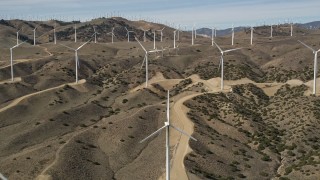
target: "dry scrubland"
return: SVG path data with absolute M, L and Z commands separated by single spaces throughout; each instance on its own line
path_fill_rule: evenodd
M 159 179 L 165 171 L 165 138 L 163 133 L 148 142 L 140 144 L 139 141 L 163 125 L 165 118 L 166 89 L 170 89 L 172 116 L 172 123 L 184 129 L 194 124 L 193 136 L 199 140 L 195 142 L 180 138 L 179 134 L 173 132 L 171 146 L 172 164 L 179 174 L 185 172 L 190 179 L 318 179 L 320 175 L 320 134 L 319 130 L 320 108 L 320 99 L 316 96 L 311 96 L 313 73 L 313 53 L 296 41 L 301 40 L 315 48 L 319 48 L 320 31 L 313 31 L 295 28 L 294 37 L 289 37 L 289 28 L 283 25 L 274 29 L 274 38 L 269 38 L 269 27 L 257 27 L 255 33 L 254 45 L 250 46 L 249 31 L 246 29 L 235 34 L 235 47 L 243 47 L 243 49 L 225 55 L 225 73 L 226 85 L 224 93 L 219 91 L 220 71 L 218 71 L 220 54 L 216 47 L 212 47 L 210 39 L 199 36 L 191 47 L 191 33 L 182 32 L 177 50 L 167 50 L 163 54 L 149 54 L 150 85 L 144 89 L 145 71 L 141 66 L 144 53 L 137 42 L 128 43 L 124 27 L 135 30 L 136 36 L 142 39 L 143 31 L 138 28 L 161 29 L 162 25 L 145 22 L 133 22 L 120 18 L 112 19 L 97 19 L 90 22 L 78 24 L 78 43 L 73 43 L 73 23 L 57 22 L 58 43 L 74 47 L 80 46 L 93 32 L 92 25 L 96 26 L 99 33 L 97 44 L 89 43 L 79 51 L 80 68 L 79 73 L 79 83 L 75 84 L 75 71 L 74 52 L 70 51 L 62 46 L 53 44 L 52 29 L 55 21 L 43 22 L 39 27 L 37 46 L 28 45 L 33 42 L 31 29 L 41 23 L 16 20 L 0 22 L 0 172 L 10 179 Z M 14 63 L 15 81 L 10 83 L 9 48 L 15 44 L 15 31 L 23 26 L 20 38 L 28 42 L 14 50 Z M 169 27 L 164 30 L 164 42 L 160 44 L 160 32 L 157 36 L 157 49 L 172 47 L 173 32 Z M 216 42 L 224 49 L 232 48 L 230 36 L 216 37 Z M 151 30 L 147 34 L 148 43 L 143 43 L 149 50 L 153 47 Z M 111 37 L 105 34 L 115 27 L 115 43 L 111 44 Z M 186 154 L 183 161 L 179 162 L 174 158 Z M 187 146 L 181 147 L 183 143 L 190 146 L 191 152 L 185 150 Z M 132 35 L 130 40 L 135 41 Z

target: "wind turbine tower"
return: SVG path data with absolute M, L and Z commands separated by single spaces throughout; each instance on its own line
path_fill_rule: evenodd
M 316 95 L 316 87 L 317 71 L 318 67 L 317 63 L 317 59 L 318 53 L 320 50 L 320 49 L 316 51 L 316 50 L 309 46 L 299 40 L 297 41 L 299 42 L 307 48 L 311 50 L 313 52 L 314 56 L 314 74 L 313 89 L 313 94 Z
M 127 35 L 126 35 L 128 38 L 128 42 L 130 42 L 130 33 L 133 33 L 135 31 L 129 31 L 125 26 L 126 32 L 127 30 Z
M 234 25 L 232 25 L 232 47 L 234 44 Z
M 75 53 L 75 61 L 76 77 L 76 83 L 78 83 L 78 67 L 79 65 L 78 52 L 81 48 L 91 41 L 92 37 L 91 39 L 80 46 L 76 49 L 74 48 L 72 48 L 68 46 L 61 44 L 63 46 L 69 49 L 74 51 Z
M 16 40 L 17 41 L 16 45 L 20 44 L 19 43 L 19 33 L 21 29 L 19 30 L 18 30 L 16 34 L 17 34 L 16 37 L 17 35 Z
M 74 27 L 75 33 L 75 44 L 77 41 L 77 27 L 75 23 Z
M 54 35 L 53 33 L 54 37 L 54 44 L 56 44 L 56 23 L 55 23 L 53 31 Z
M 10 48 L 10 59 L 11 73 L 11 80 L 13 83 L 14 79 L 13 64 L 13 49 L 18 47 L 25 42 L 25 41 L 21 43 L 14 46 Z
M 164 126 L 158 129 L 158 130 L 151 134 L 141 141 L 139 142 L 141 143 L 153 137 L 158 134 L 163 130 L 166 130 L 166 180 L 170 180 L 170 128 L 172 128 L 177 131 L 195 141 L 197 141 L 197 139 L 196 139 L 179 128 L 174 126 L 175 125 L 170 124 L 170 98 L 169 89 L 167 92 L 167 120 L 164 124 Z
M 38 26 L 37 26 L 33 29 L 34 37 L 34 47 L 36 44 L 36 30 Z
M 251 26 L 250 30 L 251 28 L 251 36 L 250 43 L 252 46 L 253 42 L 253 34 L 254 28 Z
M 144 50 L 145 54 L 144 60 L 143 60 L 141 68 L 142 68 L 142 67 L 145 61 L 145 69 L 146 67 L 145 72 L 146 73 L 145 76 L 146 76 L 145 79 L 146 79 L 145 82 L 146 83 L 145 86 L 147 89 L 148 85 L 148 53 L 159 52 L 162 50 L 153 50 L 147 51 L 145 48 L 138 39 L 138 38 L 135 37 L 135 39 L 139 44 L 142 48 Z
M 218 46 L 214 41 L 214 43 L 217 47 L 219 50 L 221 54 L 219 68 L 221 65 L 221 91 L 223 91 L 224 87 L 224 58 L 223 60 L 224 53 L 225 53 L 241 49 L 242 48 L 238 48 L 226 50 L 223 51 L 220 47 L 221 46 Z
M 159 30 L 156 31 L 160 31 L 161 35 L 160 43 L 161 42 L 163 42 L 163 31 L 165 28 L 165 27 Z
M 194 25 L 192 28 L 192 45 L 194 45 Z

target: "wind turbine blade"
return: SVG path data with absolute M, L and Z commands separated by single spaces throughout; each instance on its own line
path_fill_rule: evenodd
M 72 50 L 77 50 L 75 49 L 70 47 L 63 44 L 60 44 L 60 45 Z
M 147 51 L 140 42 L 136 36 L 135 39 L 137 42 L 138 42 L 145 52 L 147 52 Z
M 219 72 L 220 70 L 222 59 L 224 57 L 220 56 L 220 60 L 218 70 Z
M 0 172 L 0 179 L 5 180 L 7 180 L 6 176 L 5 178 Z
M 155 49 L 157 50 L 151 50 L 147 52 L 151 53 L 156 52 L 160 52 L 164 50 L 159 50 Z
M 224 52 L 229 52 L 241 49 L 243 48 L 234 48 L 236 49 L 231 49 L 223 51 Z
M 167 121 L 170 122 L 170 111 L 169 113 L 170 107 L 169 108 L 170 105 L 170 98 L 169 89 L 167 92 Z
M 90 40 L 81 45 L 80 47 L 75 50 L 78 50 L 82 48 L 82 47 L 91 41 L 91 38 Z
M 14 46 L 11 48 L 13 49 L 17 47 L 26 42 L 26 41 L 22 42 L 21 43 Z
M 146 54 L 141 65 L 140 69 L 142 69 L 142 68 L 144 64 L 146 59 Z
M 145 141 L 158 134 L 159 133 L 161 133 L 159 132 L 168 126 L 166 125 L 162 127 L 148 136 L 144 139 L 139 142 L 140 143 L 144 142 Z
M 172 125 L 168 125 L 178 131 L 184 135 L 192 139 L 192 140 L 197 141 L 197 139 L 196 139 L 190 135 L 178 128 Z
M 79 58 L 77 55 L 77 64 L 79 69 L 80 69 L 80 65 Z
M 303 45 L 309 49 L 313 51 L 316 51 L 311 47 L 309 46 L 302 42 L 303 41 L 298 40 L 298 42 L 299 42 Z
M 221 51 L 219 52 L 223 52 L 223 51 L 220 47 L 220 45 L 219 47 L 215 41 L 212 42 L 217 46 L 217 48 Z

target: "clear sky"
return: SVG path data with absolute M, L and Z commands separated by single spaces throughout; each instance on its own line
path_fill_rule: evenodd
M 125 17 L 132 19 L 136 19 L 140 18 L 165 23 L 175 23 L 175 25 L 181 24 L 182 27 L 190 27 L 195 23 L 197 27 L 207 27 L 216 26 L 222 28 L 230 27 L 233 23 L 235 26 L 246 25 L 271 24 L 276 24 L 280 21 L 306 22 L 320 20 L 320 0 L 218 0 L 148 0 L 0 0 L 0 18 L 8 19 L 12 18 L 35 19 L 41 19 L 54 18 L 62 20 L 86 20 L 102 16 L 112 15 L 116 16 L 120 14 Z

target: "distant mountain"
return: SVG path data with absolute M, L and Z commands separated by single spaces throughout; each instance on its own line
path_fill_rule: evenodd
M 297 26 L 301 28 L 312 29 L 319 29 L 320 27 L 320 21 L 312 21 L 314 22 L 310 22 L 302 24 L 295 24 L 295 26 Z M 199 28 L 201 29 L 197 29 L 197 34 L 200 35 L 210 36 L 211 37 L 212 30 L 208 28 Z M 228 34 L 231 34 L 231 28 L 227 28 L 229 29 L 225 29 L 217 30 L 217 36 L 224 36 Z M 235 32 L 239 32 L 244 30 L 249 27 L 235 27 Z M 288 26 L 288 24 L 283 24 L 286 26 Z M 191 32 L 190 30 L 189 32 Z
M 310 29 L 319 29 L 320 27 L 320 21 L 312 21 L 314 22 L 310 22 L 302 24 L 298 24 L 299 27 Z
M 197 34 L 205 35 L 206 36 L 210 36 L 211 38 L 212 33 L 212 29 L 206 28 L 199 28 L 201 29 L 197 29 Z M 216 34 L 218 35 L 216 36 L 224 36 L 231 33 L 232 29 L 233 28 L 227 28 L 229 29 L 217 30 Z M 246 28 L 244 27 L 236 27 L 234 28 L 235 32 L 239 32 L 244 30 Z

